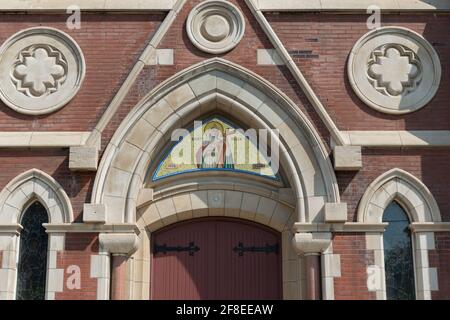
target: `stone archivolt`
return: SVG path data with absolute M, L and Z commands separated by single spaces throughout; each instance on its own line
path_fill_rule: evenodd
M 40 45 L 27 48 L 19 53 L 17 61 L 12 67 L 11 78 L 17 88 L 17 90 L 30 97 L 39 97 L 56 92 L 65 81 L 67 74 L 67 63 L 65 58 L 59 50 L 49 45 Z

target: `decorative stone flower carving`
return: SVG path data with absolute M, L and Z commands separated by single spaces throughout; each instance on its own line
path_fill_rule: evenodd
M 381 112 L 393 114 L 403 114 L 413 112 L 427 105 L 435 95 L 439 87 L 441 76 L 441 67 L 439 57 L 431 44 L 420 35 L 408 29 L 397 27 L 386 27 L 373 30 L 361 37 L 351 51 L 348 63 L 348 73 L 351 86 L 360 99 L 369 106 Z
M 54 28 L 42 27 L 36 27 L 23 30 L 13 35 L 0 46 L 0 98 L 5 105 L 22 114 L 39 115 L 51 113 L 63 107 L 74 97 L 80 88 L 85 76 L 86 66 L 83 54 L 79 46 L 69 35 Z
M 410 92 L 415 90 L 421 78 L 421 64 L 414 52 L 400 45 L 384 46 L 376 50 L 372 54 L 369 63 L 368 75 L 373 80 L 373 84 L 376 89 L 388 95 L 396 96 Z
M 45 94 L 50 94 L 57 91 L 66 78 L 67 64 L 64 57 L 58 50 L 47 45 L 48 46 L 33 46 L 24 50 L 19 53 L 18 60 L 13 68 L 12 79 L 16 85 L 18 90 L 28 96 L 33 97 L 39 97 Z

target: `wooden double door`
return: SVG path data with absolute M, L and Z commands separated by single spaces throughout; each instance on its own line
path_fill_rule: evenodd
M 157 232 L 152 235 L 151 291 L 151 299 L 186 299 L 190 300 L 203 299 L 282 299 L 281 260 L 281 245 L 280 234 L 263 226 L 238 220 L 226 219 L 195 219 L 187 222 L 179 223 L 168 227 Z

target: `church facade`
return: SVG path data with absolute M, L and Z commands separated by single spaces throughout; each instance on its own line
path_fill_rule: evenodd
M 450 299 L 450 111 L 450 4 L 445 0 L 346 1 L 196 0 L 58 1 L 14 0 L 0 3 L 0 300 L 56 300 L 79 299 L 102 300 L 160 299 L 423 300 Z

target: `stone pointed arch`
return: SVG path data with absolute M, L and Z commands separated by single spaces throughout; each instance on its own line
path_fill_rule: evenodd
M 383 174 L 374 180 L 368 187 L 359 204 L 357 218 L 358 222 L 373 223 L 381 223 L 384 211 L 389 204 L 395 200 L 402 204 L 409 215 L 411 222 L 441 222 L 441 217 L 439 208 L 435 199 L 423 182 L 413 175 L 401 169 L 395 168 Z
M 272 199 L 266 196 L 256 194 L 242 190 L 209 189 L 207 190 L 200 190 L 183 192 L 154 200 L 152 204 L 148 206 L 144 206 L 138 213 L 137 225 L 142 230 L 146 229 L 151 232 L 168 225 L 178 222 L 195 218 L 212 216 L 221 217 L 230 217 L 243 220 L 247 220 L 259 223 L 280 232 L 290 232 L 292 222 L 296 220 L 293 216 L 293 209 L 289 204 L 276 199 Z M 252 211 L 252 204 L 257 204 Z
M 28 205 L 35 200 L 40 202 L 46 209 L 49 216 L 49 223 L 69 223 L 74 221 L 72 208 L 69 197 L 58 182 L 48 174 L 38 169 L 32 169 L 17 176 L 6 185 L 0 194 L 0 225 L 5 224 L 16 224 L 20 223 L 21 217 Z
M 95 204 L 102 204 L 106 206 L 108 222 L 136 222 L 136 204 L 139 191 L 142 189 L 150 162 L 156 157 L 162 146 L 168 144 L 172 130 L 214 109 L 238 118 L 250 126 L 267 129 L 276 140 L 275 129 L 279 129 L 280 155 L 280 164 L 288 174 L 290 184 L 295 194 L 298 221 L 312 221 L 312 211 L 319 212 L 325 202 L 340 203 L 339 192 L 333 168 L 329 158 L 329 154 L 320 137 L 311 123 L 295 104 L 284 94 L 273 85 L 259 76 L 240 66 L 219 58 L 214 58 L 185 69 L 159 85 L 142 100 L 125 118 L 108 145 L 102 158 L 95 181 L 91 202 Z

